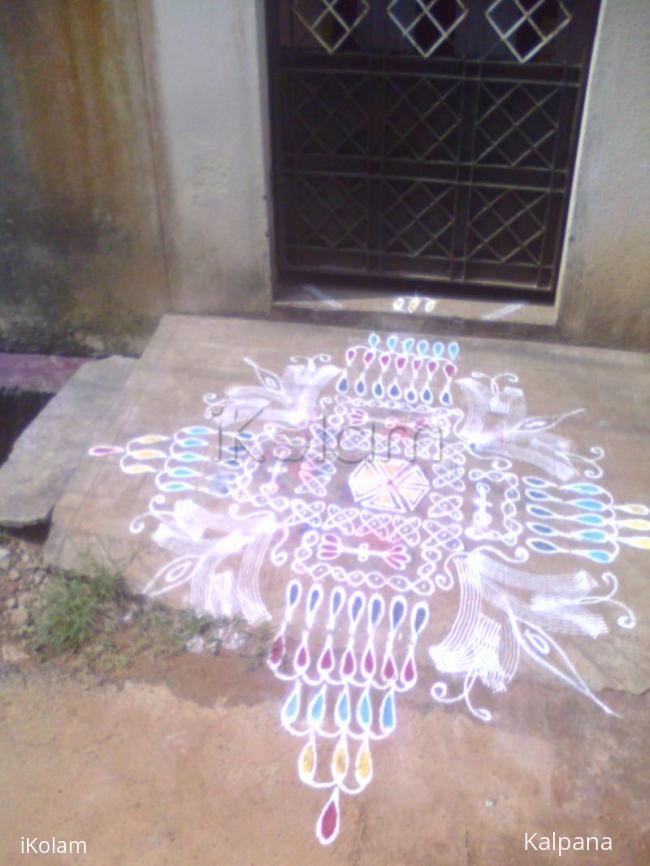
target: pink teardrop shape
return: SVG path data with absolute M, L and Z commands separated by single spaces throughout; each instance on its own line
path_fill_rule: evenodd
M 456 366 L 448 362 L 445 366 L 445 373 L 449 376 L 455 375 L 455 374 L 457 370 Z
M 365 653 L 363 665 L 365 674 L 369 676 L 372 676 L 375 666 L 375 661 L 372 652 L 369 648 Z
M 295 667 L 298 669 L 302 669 L 306 668 L 309 662 L 309 656 L 304 642 L 300 647 L 297 654 L 295 661 Z
M 427 365 L 429 372 L 433 373 L 437 370 L 438 366 L 438 362 L 436 361 L 429 361 Z
M 355 663 L 353 654 L 350 650 L 346 650 L 343 659 L 342 672 L 344 676 L 353 676 L 355 669 Z
M 346 355 L 346 359 L 348 363 L 352 363 L 354 359 L 356 354 L 356 350 L 353 348 L 347 350 Z
M 338 805 L 339 793 L 339 789 L 336 788 L 320 815 L 317 826 L 317 836 L 322 845 L 329 844 L 335 840 L 338 834 L 339 828 L 339 810 Z
M 269 658 L 269 665 L 274 668 L 278 666 L 284 654 L 285 648 L 284 635 L 278 635 L 273 644 Z
M 334 665 L 334 661 L 333 654 L 330 648 L 327 648 L 321 657 L 320 661 L 319 666 L 323 671 L 328 671 L 332 669 Z
M 395 678 L 396 674 L 396 669 L 392 658 L 389 654 L 386 658 L 383 669 L 383 675 L 385 679 L 389 681 Z
M 370 351 L 367 351 L 364 356 L 364 361 L 366 364 L 370 364 L 374 358 L 374 352 Z
M 410 654 L 402 671 L 402 681 L 408 684 L 412 683 L 415 679 L 415 667 L 413 659 Z
M 422 359 L 414 359 L 412 363 L 413 369 L 417 371 L 418 370 L 420 369 L 422 363 Z
M 388 365 L 390 360 L 390 356 L 385 354 L 380 356 L 379 361 L 381 366 L 385 369 Z
M 405 356 L 399 356 L 396 360 L 396 365 L 398 369 L 398 370 L 402 371 L 404 368 L 407 360 Z

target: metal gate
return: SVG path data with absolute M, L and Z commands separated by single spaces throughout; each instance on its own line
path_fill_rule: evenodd
M 281 281 L 332 281 L 341 285 L 444 290 L 475 294 L 551 294 L 555 289 L 582 104 L 599 2 L 588 0 L 267 0 L 273 142 L 273 178 L 277 267 Z

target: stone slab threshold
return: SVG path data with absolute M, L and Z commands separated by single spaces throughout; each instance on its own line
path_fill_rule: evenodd
M 96 413 L 90 441 L 95 457 L 78 452 L 78 465 L 54 511 L 46 555 L 52 563 L 71 568 L 97 557 L 124 571 L 132 587 L 170 603 L 209 613 L 237 615 L 278 628 L 288 615 L 287 637 L 300 643 L 300 620 L 310 585 L 318 585 L 312 604 L 324 606 L 307 627 L 329 633 L 323 610 L 338 603 L 332 591 L 340 585 L 348 602 L 357 588 L 383 596 L 377 622 L 358 626 L 386 642 L 402 610 L 394 599 L 403 596 L 412 619 L 396 632 L 405 653 L 418 625 L 431 639 L 417 643 L 416 662 L 431 666 L 426 647 L 439 646 L 438 665 L 459 672 L 452 641 L 479 641 L 464 649 L 477 669 L 466 674 L 504 688 L 516 653 L 519 676 L 546 677 L 548 661 L 557 677 L 592 695 L 606 688 L 643 692 L 650 683 L 650 596 L 647 591 L 648 552 L 623 540 L 645 534 L 620 522 L 637 520 L 650 491 L 650 462 L 644 457 L 650 431 L 647 403 L 650 380 L 650 358 L 641 354 L 528 342 L 464 338 L 454 341 L 313 325 L 168 315 L 133 368 L 110 411 Z M 317 422 L 324 408 L 337 432 L 344 422 L 361 429 L 373 421 L 383 430 L 421 418 L 436 419 L 444 429 L 442 461 L 429 457 L 415 468 L 407 464 L 408 445 L 402 440 L 396 458 L 375 460 L 370 470 L 334 457 L 328 465 L 272 460 L 271 449 L 307 432 L 332 443 Z M 261 444 L 264 461 L 214 449 L 233 446 L 235 433 L 249 417 L 253 444 Z M 333 648 L 340 654 L 351 629 L 347 608 L 332 629 Z M 473 557 L 466 568 L 457 562 L 458 538 Z M 606 514 L 604 534 L 581 519 Z M 398 386 L 402 397 L 386 409 L 390 386 Z M 415 614 L 420 601 L 427 607 L 425 627 Z M 300 583 L 300 602 L 292 596 L 292 580 Z M 468 608 L 461 594 L 477 599 L 478 608 Z M 384 386 L 383 397 L 372 396 L 378 381 Z M 543 509 L 536 518 L 526 507 L 536 504 Z M 574 535 L 591 527 L 595 535 Z
M 49 363 L 39 355 L 4 365 L 3 382 L 11 381 L 17 386 L 50 390 L 55 386 L 58 392 L 16 441 L 7 460 L 0 468 L 0 526 L 17 528 L 46 522 L 70 479 L 84 458 L 95 429 L 102 424 L 136 363 L 133 359 L 116 357 L 82 363 L 77 359 L 60 359 L 62 363 Z

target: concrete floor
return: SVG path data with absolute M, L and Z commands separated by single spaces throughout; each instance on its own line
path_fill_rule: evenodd
M 122 567 L 133 586 L 202 612 L 270 622 L 277 636 L 266 677 L 246 706 L 219 696 L 217 713 L 174 699 L 164 686 L 87 697 L 83 730 L 94 715 L 133 720 L 119 752 L 130 781 L 118 770 L 113 794 L 140 802 L 141 825 L 161 827 L 161 802 L 167 823 L 156 841 L 166 852 L 190 851 L 184 862 L 305 862 L 486 864 L 548 862 L 548 854 L 524 851 L 524 833 L 612 836 L 617 865 L 648 861 L 647 691 L 650 680 L 650 607 L 647 590 L 650 464 L 644 456 L 649 430 L 650 359 L 636 354 L 525 343 L 463 339 L 458 346 L 334 328 L 167 316 L 97 433 L 94 458 L 83 461 L 56 508 L 48 552 L 51 561 L 73 567 L 90 554 Z M 270 448 L 321 439 L 324 413 L 338 433 L 346 422 L 363 431 L 372 420 L 384 431 L 425 419 L 442 429 L 442 453 L 411 456 L 405 434 L 392 461 L 309 463 L 272 460 Z M 229 444 L 244 418 L 253 417 L 248 430 L 269 459 L 227 474 L 215 454 L 218 421 Z M 357 627 L 352 610 L 356 592 L 365 606 Z M 344 672 L 346 649 L 354 656 L 358 673 Z M 563 862 L 578 863 L 593 855 L 573 852 Z M 388 656 L 400 673 L 386 672 Z

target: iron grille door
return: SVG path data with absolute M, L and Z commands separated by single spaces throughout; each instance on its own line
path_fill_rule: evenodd
M 552 293 L 555 287 L 585 84 L 599 4 L 596 0 L 268 0 L 268 20 L 277 266 L 282 281 L 333 278 L 344 284 L 461 290 L 466 292 Z

